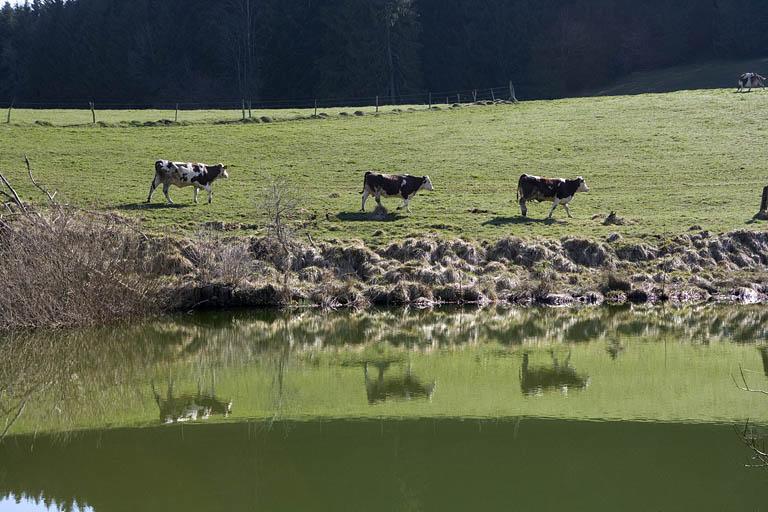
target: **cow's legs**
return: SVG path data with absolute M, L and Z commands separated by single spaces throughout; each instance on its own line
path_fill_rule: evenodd
M 208 204 L 210 204 L 212 203 L 213 193 L 212 188 L 210 184 L 209 184 L 205 186 L 205 188 L 208 194 Z
M 527 211 L 526 200 L 522 198 L 519 201 L 519 203 L 521 211 L 521 215 L 524 217 L 528 216 L 527 215 Z
M 151 202 L 152 195 L 159 184 L 159 180 L 157 174 L 153 179 L 152 183 L 151 184 L 149 194 L 147 199 L 146 202 L 149 203 Z
M 404 197 L 403 200 L 403 204 L 396 209 L 400 210 L 405 209 L 406 211 L 410 213 L 411 211 L 409 207 L 409 205 L 410 197 Z
M 368 189 L 367 188 L 363 191 L 362 200 L 361 211 L 364 212 L 365 210 L 365 206 L 369 193 Z
M 567 214 L 569 218 L 573 218 L 573 216 L 571 214 L 569 207 L 567 203 L 563 203 L 563 206 L 566 211 Z
M 194 191 L 193 192 L 194 203 L 197 204 L 198 204 L 198 196 L 199 190 L 197 187 L 193 187 Z
M 169 195 L 169 192 L 170 184 L 167 183 L 163 185 L 163 192 L 167 200 L 168 205 L 169 204 L 174 204 Z
M 554 211 L 559 204 L 559 199 L 555 198 L 557 199 L 554 199 L 553 204 L 550 210 L 547 218 L 550 219 L 551 219 Z
M 381 201 L 381 194 L 378 190 L 376 193 L 375 191 L 375 198 L 376 202 L 379 207 L 383 207 Z

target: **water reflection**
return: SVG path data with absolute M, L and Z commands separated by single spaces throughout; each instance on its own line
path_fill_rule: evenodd
M 212 385 L 210 391 L 204 391 L 198 386 L 197 394 L 188 394 L 174 396 L 173 381 L 169 381 L 167 395 L 163 399 L 152 383 L 152 391 L 160 413 L 160 422 L 167 424 L 208 419 L 212 415 L 220 415 L 227 418 L 232 410 L 232 400 L 221 400 L 216 397 L 215 386 Z
M 564 361 L 560 363 L 554 351 L 550 351 L 551 360 L 551 366 L 529 366 L 529 353 L 523 353 L 523 360 L 521 370 L 521 388 L 523 393 L 527 395 L 540 395 L 547 391 L 557 390 L 564 394 L 572 389 L 576 390 L 586 388 L 589 383 L 589 376 L 578 374 L 570 364 L 571 352 L 569 351 Z
M 435 389 L 435 381 L 425 385 L 421 382 L 419 378 L 413 375 L 410 367 L 407 367 L 403 375 L 389 376 L 385 378 L 384 374 L 392 365 L 388 362 L 373 363 L 377 371 L 377 377 L 373 378 L 369 377 L 369 365 L 367 361 L 364 365 L 364 374 L 368 403 L 372 405 L 381 402 L 398 399 L 409 400 L 416 398 L 426 398 L 431 399 Z
M 0 436 L 34 432 L 68 432 L 81 429 L 164 423 L 234 420 L 245 418 L 466 416 L 503 417 L 521 414 L 546 417 L 736 421 L 748 418 L 768 421 L 767 409 L 733 387 L 730 375 L 739 364 L 768 376 L 767 309 L 762 306 L 674 308 L 670 309 L 595 308 L 579 310 L 489 308 L 476 310 L 442 309 L 431 311 L 390 310 L 326 313 L 311 310 L 197 315 L 122 327 L 6 337 L 0 344 Z M 573 394 L 565 407 L 562 391 L 584 389 L 590 383 L 589 392 Z M 539 394 L 540 400 L 524 400 L 525 396 Z

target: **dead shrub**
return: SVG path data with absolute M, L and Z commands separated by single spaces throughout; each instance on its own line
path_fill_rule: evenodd
M 10 221 L 0 220 L 0 282 L 2 286 L 0 297 L 0 330 L 45 327 L 64 327 L 102 324 L 130 318 L 156 311 L 156 285 L 147 276 L 146 262 L 140 251 L 145 239 L 116 217 L 94 215 L 61 208 L 57 208 L 43 213 L 27 212 Z

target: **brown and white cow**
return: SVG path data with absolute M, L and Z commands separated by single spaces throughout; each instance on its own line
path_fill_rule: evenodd
M 369 195 L 373 194 L 377 203 L 381 207 L 381 196 L 401 196 L 403 199 L 403 204 L 397 208 L 399 210 L 404 208 L 410 213 L 409 202 L 418 191 L 422 189 L 429 191 L 434 190 L 429 176 L 393 175 L 376 173 L 369 171 L 364 175 L 364 184 L 361 211 L 365 211 L 365 205 Z
M 572 216 L 568 206 L 577 192 L 589 192 L 589 188 L 586 183 L 583 177 L 580 176 L 575 179 L 546 178 L 525 174 L 519 178 L 517 193 L 517 199 L 521 209 L 521 213 L 524 218 L 527 214 L 526 202 L 533 200 L 540 202 L 545 201 L 554 201 L 547 218 L 551 218 L 555 208 L 559 205 L 563 205 L 570 219 Z
M 747 88 L 749 92 L 753 88 L 759 87 L 765 89 L 765 84 L 766 78 L 756 73 L 748 72 L 741 75 L 738 82 L 739 87 L 737 91 L 738 93 Z
M 155 164 L 155 173 L 146 203 L 150 203 L 155 189 L 163 183 L 163 192 L 169 204 L 174 204 L 168 193 L 170 186 L 174 185 L 181 188 L 190 186 L 194 186 L 194 202 L 198 204 L 198 193 L 201 188 L 208 192 L 208 203 L 211 204 L 213 195 L 212 186 L 214 181 L 220 178 L 225 179 L 229 177 L 226 166 L 222 164 L 210 165 L 195 163 L 172 162 L 167 160 L 157 160 Z

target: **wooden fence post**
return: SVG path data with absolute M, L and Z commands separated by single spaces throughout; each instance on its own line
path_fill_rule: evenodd
M 761 201 L 760 208 L 759 212 L 753 217 L 760 220 L 768 220 L 768 186 L 763 188 Z
M 243 99 L 241 100 L 242 104 L 241 103 L 242 111 L 242 119 L 244 120 L 246 119 L 245 108 L 245 100 Z
M 11 118 L 11 112 L 15 102 L 15 98 L 11 100 L 11 101 L 8 109 L 6 121 L 6 124 L 10 124 Z
M 180 104 L 176 103 L 175 108 L 175 117 L 174 121 L 177 122 L 178 122 L 178 117 L 179 105 Z
M 510 101 L 517 103 L 518 101 L 516 97 L 514 85 L 513 85 L 512 81 L 509 82 L 510 94 Z
M 380 96 L 376 95 L 375 102 L 375 112 L 378 113 L 379 111 L 379 97 Z
M 316 98 L 314 101 L 314 115 L 317 116 L 318 103 Z
M 473 92 L 473 102 L 477 102 L 477 89 L 474 89 Z
M 248 102 L 248 118 L 252 118 L 252 100 L 249 99 Z
M 492 100 L 493 101 L 495 102 L 496 101 L 494 89 L 492 88 L 490 89 Z
M 461 102 L 460 93 L 457 93 L 457 104 L 460 104 Z
M 429 92 L 428 97 L 428 107 L 431 111 L 432 105 L 432 94 L 433 93 Z
M 96 123 L 95 108 L 95 103 L 94 101 L 90 101 L 89 104 L 92 115 L 92 123 L 94 124 Z

